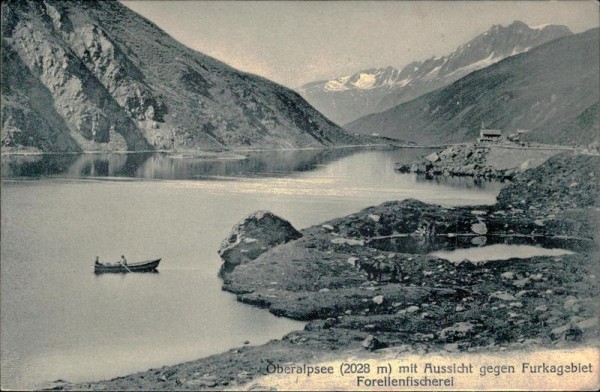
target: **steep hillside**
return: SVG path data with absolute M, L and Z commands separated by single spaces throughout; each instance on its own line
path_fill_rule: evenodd
M 331 119 L 341 124 L 345 124 L 367 114 L 380 112 L 429 92 L 445 86 L 478 69 L 484 68 L 505 58 L 525 51 L 551 40 L 571 34 L 570 30 L 564 26 L 550 25 L 531 28 L 522 22 L 516 21 L 507 26 L 494 25 L 488 30 L 461 46 L 446 57 L 433 57 L 424 61 L 415 61 L 398 70 L 392 67 L 364 70 L 350 76 L 346 76 L 327 81 L 312 82 L 301 87 L 299 91 L 309 102 Z
M 363 139 L 349 135 L 325 118 L 294 92 L 260 77 L 240 72 L 214 59 L 183 46 L 153 24 L 116 1 L 81 1 L 73 2 L 47 0 L 43 1 L 9 1 L 2 4 L 2 41 L 3 61 L 2 90 L 2 145 L 4 150 L 15 148 L 31 148 L 44 151 L 103 150 L 126 150 L 243 147 L 301 147 L 356 143 Z
M 48 90 L 38 79 L 34 77 L 16 53 L 2 40 L 2 142 L 2 146 L 27 146 L 37 148 L 43 151 L 49 151 L 55 148 L 74 151 L 80 150 L 78 144 L 64 130 L 68 129 L 62 117 L 57 113 L 52 105 L 47 104 L 52 101 L 52 96 Z
M 447 87 L 430 93 L 381 113 L 366 116 L 347 125 L 348 130 L 369 134 L 374 133 L 426 144 L 471 141 L 476 140 L 482 123 L 488 128 L 500 129 L 506 133 L 519 129 L 531 131 L 523 135 L 526 140 L 563 144 L 588 144 L 598 139 L 599 65 L 599 29 L 593 29 L 586 32 L 561 38 L 532 49 L 528 52 L 513 56 L 486 68 L 472 73 Z

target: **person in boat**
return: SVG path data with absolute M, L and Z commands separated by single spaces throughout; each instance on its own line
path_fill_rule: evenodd
M 102 265 L 103 264 L 99 262 L 99 258 L 100 257 L 96 256 L 95 263 L 95 265 L 100 266 L 98 265 Z
M 127 265 L 127 261 L 124 255 L 122 255 L 121 258 L 120 262 L 121 264 L 126 266 Z

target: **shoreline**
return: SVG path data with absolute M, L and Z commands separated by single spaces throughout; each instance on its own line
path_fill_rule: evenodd
M 496 179 L 501 181 L 510 180 L 521 173 L 528 169 L 537 167 L 553 156 L 562 153 L 571 153 L 579 155 L 599 156 L 599 151 L 565 146 L 536 144 L 524 146 L 509 142 L 500 143 L 477 143 L 453 145 L 440 149 L 411 162 L 396 162 L 394 170 L 401 173 L 413 173 L 424 175 L 428 179 L 438 176 L 448 177 L 455 176 L 461 177 L 465 176 L 474 177 L 479 182 L 483 179 Z
M 590 196 L 597 194 L 600 171 L 597 157 L 563 154 L 534 169 L 525 172 L 498 197 L 498 203 L 492 206 L 442 207 L 411 200 L 387 203 L 301 230 L 302 238 L 271 248 L 251 262 L 240 265 L 224 275 L 223 289 L 237 295 L 240 302 L 268 309 L 275 315 L 310 321 L 303 331 L 295 331 L 261 346 L 247 346 L 193 361 L 146 371 L 104 381 L 59 385 L 61 389 L 209 389 L 240 388 L 264 374 L 267 363 L 316 363 L 330 355 L 339 358 L 350 355 L 368 356 L 402 347 L 402 352 L 423 355 L 436 352 L 461 353 L 542 349 L 599 346 L 596 298 L 599 249 L 596 226 L 600 210 Z M 473 265 L 466 263 L 454 264 L 418 251 L 403 253 L 365 245 L 363 240 L 374 232 L 385 234 L 391 221 L 396 231 L 421 233 L 415 239 L 428 241 L 427 230 L 453 238 L 462 233 L 485 230 L 485 237 L 500 234 L 582 237 L 592 241 L 592 246 L 567 255 L 529 257 L 526 264 L 519 258 Z M 379 282 L 370 279 L 352 265 L 357 260 L 392 260 L 402 266 L 400 284 L 386 278 Z M 536 200 L 548 189 L 566 191 L 546 200 Z M 591 181 L 570 186 L 571 178 L 588 174 Z M 516 207 L 523 197 L 530 199 L 530 212 Z M 552 183 L 559 179 L 564 186 Z
M 30 156 L 53 155 L 70 155 L 93 154 L 124 154 L 147 153 L 168 154 L 172 155 L 176 154 L 207 155 L 214 154 L 212 155 L 251 152 L 289 151 L 322 150 L 333 149 L 356 148 L 383 147 L 398 147 L 390 143 L 373 143 L 375 144 L 342 145 L 315 147 L 283 148 L 259 148 L 255 149 L 249 148 L 236 148 L 219 150 L 173 149 L 163 150 L 165 149 L 155 150 L 99 150 L 75 151 L 53 152 L 31 151 L 1 151 L 0 156 Z
M 218 155 L 237 154 L 256 152 L 299 151 L 339 149 L 366 148 L 419 149 L 443 149 L 454 146 L 460 147 L 472 145 L 472 143 L 429 145 L 401 144 L 390 142 L 388 143 L 380 143 L 349 145 L 343 145 L 316 147 L 282 148 L 235 148 L 223 150 L 196 150 L 192 149 L 146 150 L 93 150 L 54 152 L 32 151 L 0 151 L 0 157 L 28 157 L 50 155 L 83 155 L 120 154 L 141 154 L 150 153 L 174 155 L 181 154 L 187 154 L 200 157 L 205 156 L 214 156 L 218 159 Z M 521 150 L 574 151 L 584 154 L 598 155 L 598 153 L 588 152 L 583 151 L 584 148 L 558 145 L 535 145 L 527 147 L 496 145 L 492 147 L 499 148 Z

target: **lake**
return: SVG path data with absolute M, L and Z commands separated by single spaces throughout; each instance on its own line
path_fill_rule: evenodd
M 335 149 L 249 153 L 248 160 L 181 159 L 162 154 L 111 154 L 55 155 L 2 158 L 1 291 L 1 388 L 28 388 L 50 380 L 62 379 L 74 382 L 103 379 L 203 357 L 243 345 L 246 340 L 256 346 L 303 327 L 303 323 L 273 316 L 266 311 L 236 302 L 234 295 L 221 291 L 217 250 L 233 225 L 255 210 L 269 209 L 300 229 L 386 201 L 410 198 L 447 205 L 493 204 L 501 186 L 497 183 L 474 184 L 471 178 L 442 178 L 427 180 L 413 174 L 397 174 L 393 169 L 395 161 L 407 162 L 429 151 L 416 149 L 386 150 Z M 130 262 L 163 257 L 158 274 L 94 275 L 92 266 L 95 255 L 103 261 L 117 261 L 123 253 Z

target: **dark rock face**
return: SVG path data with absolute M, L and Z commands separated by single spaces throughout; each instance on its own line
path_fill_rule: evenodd
M 52 102 L 52 93 L 36 78 L 13 50 L 5 44 L 3 39 L 2 48 L 2 62 L 3 66 L 2 73 L 2 147 L 9 146 L 21 146 L 40 151 L 79 151 L 80 147 L 74 139 L 65 131 L 68 127 L 64 120 L 48 102 Z
M 383 111 L 402 103 L 407 102 L 428 92 L 444 87 L 470 73 L 554 39 L 572 34 L 566 26 L 550 25 L 540 28 L 531 28 L 524 23 L 516 21 L 507 26 L 494 25 L 487 31 L 461 46 L 449 55 L 410 63 L 400 70 L 392 67 L 367 69 L 358 72 L 353 75 L 341 77 L 334 80 L 311 82 L 301 87 L 299 91 L 306 99 L 329 118 L 340 124 L 346 124 L 368 114 Z
M 228 238 L 224 240 L 218 252 L 225 262 L 226 266 L 231 267 L 249 262 L 273 247 L 302 237 L 302 234 L 295 229 L 289 222 L 267 211 L 259 211 L 250 215 L 234 226 L 231 233 Z
M 473 141 L 478 137 L 482 122 L 489 128 L 499 129 L 508 134 L 521 130 L 530 131 L 522 135 L 521 140 L 557 144 L 589 145 L 598 140 L 598 123 L 592 114 L 597 112 L 599 97 L 599 48 L 600 30 L 596 28 L 582 33 L 559 38 L 464 76 L 446 87 L 426 94 L 382 112 L 365 116 L 345 126 L 349 131 L 370 134 L 375 132 L 383 136 L 425 144 L 451 143 Z
M 364 144 L 366 138 L 348 134 L 325 118 L 296 93 L 262 78 L 240 72 L 214 59 L 183 46 L 150 22 L 116 1 L 7 1 L 2 3 L 2 150 L 27 148 L 42 151 L 189 149 L 217 149 L 252 146 L 266 148 L 318 147 L 339 144 Z
M 53 113 L 59 117 L 67 127 L 56 130 L 61 139 L 72 138 L 81 149 L 96 149 L 102 144 L 114 149 L 144 150 L 150 147 L 138 128 L 124 110 L 116 96 L 111 94 L 110 87 L 91 70 L 87 68 L 84 59 L 77 57 L 77 48 L 72 39 L 82 38 L 94 42 L 98 50 L 94 58 L 103 63 L 104 70 L 110 62 L 109 71 L 115 74 L 113 79 L 118 79 L 118 68 L 127 67 L 113 60 L 110 41 L 101 42 L 101 37 L 92 35 L 88 38 L 88 24 L 80 26 L 83 30 L 69 33 L 68 30 L 75 27 L 67 16 L 61 17 L 61 13 L 67 12 L 62 3 L 38 2 L 6 2 L 2 4 L 3 27 L 3 49 L 8 48 L 14 52 L 16 57 L 28 68 L 31 75 L 48 93 L 49 100 L 40 104 L 37 111 L 53 109 Z M 7 132 L 3 117 L 3 147 L 20 147 L 14 138 L 7 137 L 9 133 L 20 133 L 27 132 L 25 124 L 13 117 L 12 132 Z M 13 95 L 27 93 L 23 86 L 23 79 L 17 76 L 6 81 L 10 87 L 9 101 Z M 47 150 L 64 150 L 62 143 L 55 147 L 51 140 L 45 145 L 35 141 L 43 137 L 33 133 L 32 141 L 24 146 L 36 145 Z M 23 98 L 32 101 L 36 98 L 32 93 Z M 126 88 L 136 91 L 136 86 L 130 83 Z M 27 115 L 22 120 L 27 121 Z

